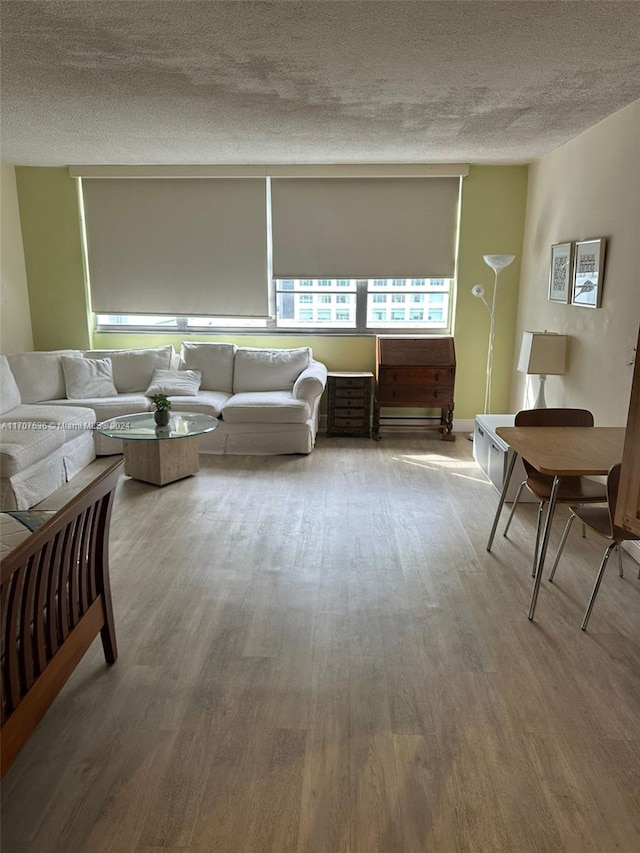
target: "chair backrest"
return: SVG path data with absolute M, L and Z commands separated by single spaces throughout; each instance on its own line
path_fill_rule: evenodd
M 538 408 L 540 409 L 523 410 L 517 413 L 515 417 L 514 426 L 554 427 L 563 426 L 594 427 L 594 418 L 591 412 L 583 409 L 561 408 Z M 526 459 L 522 459 L 523 465 L 529 477 L 535 470 Z
M 607 500 L 611 529 L 611 533 L 613 536 L 614 524 L 621 471 L 621 463 L 617 463 L 611 467 L 607 475 Z
M 552 427 L 564 426 L 589 427 L 594 427 L 594 419 L 591 412 L 583 409 L 561 408 L 543 408 L 539 409 L 523 410 L 515 415 L 515 426 L 529 426 Z

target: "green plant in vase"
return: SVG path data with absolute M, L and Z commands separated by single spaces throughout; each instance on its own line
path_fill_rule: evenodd
M 155 407 L 154 418 L 155 421 L 158 426 L 166 426 L 169 424 L 170 416 L 170 412 L 172 405 L 166 394 L 156 394 L 151 397 L 151 400 Z

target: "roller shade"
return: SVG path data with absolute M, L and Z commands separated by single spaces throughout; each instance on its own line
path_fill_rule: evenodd
M 93 311 L 102 314 L 131 313 L 249 317 L 264 317 L 268 315 L 266 179 L 262 178 L 220 179 L 107 179 L 84 178 L 82 182 L 90 286 Z
M 273 274 L 275 278 L 361 278 L 427 277 L 448 278 L 454 276 L 458 204 L 460 178 L 351 178 L 271 179 L 273 251 Z

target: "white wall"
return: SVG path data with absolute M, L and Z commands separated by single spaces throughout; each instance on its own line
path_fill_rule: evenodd
M 32 329 L 27 287 L 27 282 L 14 167 L 3 163 L 0 167 L 0 345 L 2 352 L 19 352 L 33 349 Z
M 560 332 L 570 335 L 568 369 L 566 376 L 549 376 L 546 385 L 547 406 L 583 407 L 592 410 L 597 425 L 621 426 L 626 422 L 632 376 L 631 362 L 637 341 L 640 321 L 640 100 L 530 165 L 527 208 L 516 335 L 511 402 L 511 411 L 530 407 L 537 391 L 538 377 L 523 377 L 515 369 L 523 330 Z M 591 309 L 547 301 L 551 244 L 587 239 L 607 237 L 607 250 L 601 308 Z

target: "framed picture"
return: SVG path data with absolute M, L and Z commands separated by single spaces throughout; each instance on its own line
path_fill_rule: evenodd
M 573 259 L 572 242 L 551 245 L 551 260 L 549 280 L 549 289 L 548 300 L 568 304 L 571 290 L 572 257 Z
M 604 267 L 605 239 L 601 238 L 576 243 L 573 283 L 571 303 L 574 305 L 595 308 L 600 308 Z

